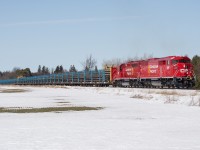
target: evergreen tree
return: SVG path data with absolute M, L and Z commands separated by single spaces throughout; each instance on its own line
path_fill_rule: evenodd
M 26 77 L 32 76 L 32 74 L 30 70 L 30 68 L 26 68 L 25 70 L 24 68 L 24 73 Z
M 60 72 L 60 68 L 61 67 L 57 66 L 55 71 L 54 72 L 55 74 L 56 72 L 56 74 Z
M 45 74 L 46 67 L 44 65 L 42 68 L 42 72 L 41 70 L 42 74 Z
M 3 74 L 0 70 L 0 77 L 4 76 L 3 75 Z
M 32 76 L 32 74 L 30 70 L 30 68 L 28 68 L 24 69 L 16 70 L 17 77 L 27 77 Z
M 71 65 L 69 71 L 70 72 L 77 72 L 77 71 L 74 65 Z
M 38 68 L 38 74 L 41 74 L 41 65 L 39 65 Z
M 62 64 L 59 68 L 59 72 L 61 73 L 65 72 L 63 71 L 63 67 Z
M 96 65 L 95 67 L 95 71 L 98 72 L 98 69 Z
M 194 72 L 196 76 L 195 86 L 196 88 L 200 88 L 200 56 L 196 55 L 192 58 L 192 62 L 194 67 Z

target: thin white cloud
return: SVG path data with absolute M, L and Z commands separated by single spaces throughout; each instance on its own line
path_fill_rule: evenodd
M 124 16 L 122 17 L 112 17 L 96 18 L 90 18 L 74 19 L 68 19 L 58 20 L 42 21 L 37 21 L 27 22 L 23 22 L 7 23 L 0 23 L 1 28 L 2 27 L 12 26 L 16 26 L 33 25 L 45 25 L 62 24 L 66 24 L 79 23 L 96 22 L 112 21 L 129 20 L 135 19 L 140 17 L 138 16 Z

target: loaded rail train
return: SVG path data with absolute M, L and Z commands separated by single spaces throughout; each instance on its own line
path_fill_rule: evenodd
M 19 79 L 0 80 L 0 84 L 6 84 L 27 85 L 59 85 L 96 86 L 107 86 L 111 85 L 115 87 L 145 87 L 154 88 L 158 87 L 161 88 L 165 87 L 172 88 L 190 88 L 194 86 L 195 81 L 195 77 L 191 61 L 188 57 L 184 56 L 167 56 L 169 57 L 157 58 L 153 58 L 145 60 L 132 61 L 115 66 L 107 67 L 103 70 L 87 71 L 71 72 L 67 72 L 59 74 L 53 74 L 37 76 L 18 78 Z

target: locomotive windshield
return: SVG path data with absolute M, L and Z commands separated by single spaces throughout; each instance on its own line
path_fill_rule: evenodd
M 182 63 L 190 63 L 190 60 L 180 59 L 179 62 Z
M 172 60 L 172 64 L 183 63 L 190 63 L 192 61 L 184 59 L 179 59 L 181 60 Z

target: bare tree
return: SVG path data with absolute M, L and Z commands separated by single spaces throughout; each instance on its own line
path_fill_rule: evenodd
M 126 59 L 114 58 L 110 60 L 104 60 L 102 64 L 102 65 L 105 69 L 106 65 L 108 67 L 114 66 L 118 66 L 123 63 L 126 63 L 132 61 L 145 60 L 153 57 L 153 55 L 151 54 L 145 54 L 141 57 L 138 57 L 137 55 L 133 57 L 129 57 Z
M 145 60 L 148 59 L 153 58 L 153 54 L 144 54 L 142 58 L 141 56 L 141 60 Z
M 124 62 L 137 61 L 141 59 L 142 58 L 137 57 L 139 56 L 136 56 L 132 57 L 128 57 Z
M 124 62 L 119 58 L 114 58 L 110 60 L 104 60 L 102 65 L 104 69 L 107 65 L 109 67 L 114 66 L 118 66 L 122 63 Z
M 127 58 L 124 62 L 127 62 L 140 60 L 144 60 L 148 59 L 153 58 L 153 54 L 144 54 L 144 55 L 140 57 L 136 56 Z
M 97 63 L 96 58 L 95 60 L 91 54 L 85 59 L 86 60 L 81 63 L 83 67 L 83 69 L 88 71 L 94 69 L 94 68 Z

